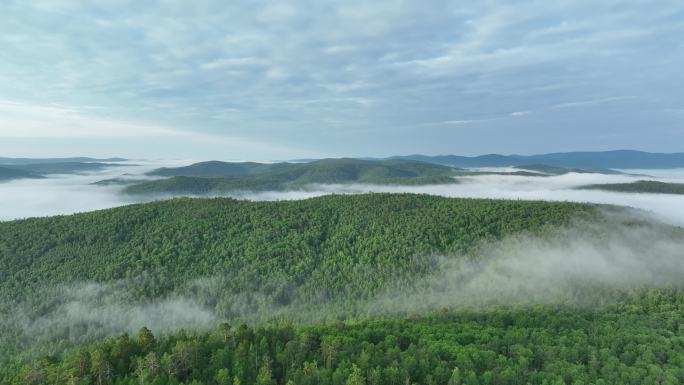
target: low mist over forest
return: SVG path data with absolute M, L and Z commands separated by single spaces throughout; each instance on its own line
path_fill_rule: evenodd
M 0 373 L 7 383 L 200 383 L 209 384 L 309 382 L 389 384 L 410 379 L 426 384 L 535 383 L 560 379 L 569 383 L 609 378 L 616 383 L 631 378 L 676 382 L 683 377 L 677 340 L 682 324 L 684 261 L 684 196 L 676 190 L 684 180 L 682 169 L 613 169 L 564 165 L 526 164 L 507 167 L 462 167 L 409 159 L 380 160 L 347 158 L 288 162 L 216 162 L 120 160 L 108 164 L 89 159 L 53 174 L 55 161 L 30 166 L 45 173 L 36 177 L 15 178 L 2 184 L 4 222 L 0 222 L 0 309 L 5 316 L 0 323 Z M 634 341 L 661 355 L 654 358 L 632 348 Z M 105 209 L 91 213 L 16 220 L 20 218 Z M 417 355 L 425 358 L 421 364 L 410 361 Z M 556 350 L 559 339 L 565 350 Z
M 252 200 L 293 200 L 331 194 L 349 194 L 375 192 L 406 192 L 455 197 L 566 201 L 614 204 L 643 209 L 670 223 L 684 224 L 684 196 L 678 195 L 684 180 L 684 168 L 609 169 L 598 167 L 574 167 L 572 162 L 559 167 L 540 164 L 524 164 L 516 166 L 467 168 L 446 165 L 444 157 L 423 157 L 418 160 L 383 160 L 331 159 L 322 161 L 258 162 L 212 162 L 129 160 L 100 160 L 98 164 L 109 165 L 97 170 L 77 170 L 56 174 L 44 174 L 39 179 L 17 178 L 0 184 L 3 199 L 0 203 L 0 219 L 8 220 L 29 217 L 71 213 L 118 206 L 132 203 L 183 196 L 231 197 Z M 463 158 L 472 163 L 478 158 Z M 586 155 L 576 162 L 583 164 Z M 511 161 L 504 157 L 496 162 Z M 88 160 L 88 165 L 98 160 Z M 594 156 L 601 159 L 600 153 Z
M 0 1 L 0 353 L 0 385 L 684 385 L 684 44 L 684 4 L 681 0 L 643 1 L 443 1 L 186 0 Z

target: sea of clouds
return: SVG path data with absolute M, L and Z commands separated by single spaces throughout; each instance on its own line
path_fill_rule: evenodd
M 664 170 L 622 170 L 625 174 L 613 175 L 570 173 L 565 175 L 542 177 L 507 175 L 486 175 L 459 177 L 459 184 L 412 186 L 351 184 L 341 185 L 313 185 L 298 191 L 238 192 L 225 195 L 235 198 L 253 200 L 290 200 L 310 198 L 330 194 L 350 194 L 374 192 L 418 193 L 452 197 L 585 202 L 626 206 L 645 210 L 671 224 L 684 225 L 684 195 L 662 194 L 622 193 L 596 190 L 578 190 L 577 187 L 590 184 L 615 183 L 626 183 L 644 179 L 675 183 L 684 183 L 684 169 Z M 97 172 L 75 175 L 58 175 L 36 180 L 28 179 L 0 183 L 0 220 L 9 220 L 29 217 L 68 214 L 107 208 L 138 202 L 139 198 L 123 195 L 119 186 L 98 186 L 91 183 L 128 174 L 145 179 L 143 173 L 162 166 L 173 167 L 192 163 L 188 161 L 128 161 L 119 166 Z M 489 168 L 482 171 L 514 171 L 506 168 L 495 169 Z

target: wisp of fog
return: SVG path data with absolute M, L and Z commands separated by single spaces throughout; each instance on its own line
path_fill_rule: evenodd
M 560 229 L 547 237 L 513 236 L 499 242 L 483 244 L 471 255 L 459 258 L 447 257 L 439 259 L 439 267 L 436 273 L 417 283 L 415 289 L 408 293 L 389 291 L 372 301 L 369 308 L 392 312 L 409 312 L 431 310 L 443 307 L 476 308 L 498 305 L 569 304 L 584 306 L 606 305 L 631 290 L 681 286 L 684 278 L 684 234 L 682 230 L 653 222 L 648 218 L 635 219 L 636 212 L 629 215 L 606 213 L 607 220 L 599 222 L 584 222 Z
M 30 302 L 19 305 L 14 316 L 4 321 L 13 324 L 29 341 L 44 342 L 60 339 L 78 341 L 86 336 L 110 336 L 124 332 L 133 333 L 144 325 L 161 333 L 181 328 L 206 329 L 213 327 L 222 319 L 255 324 L 283 319 L 304 323 L 324 320 L 395 314 L 401 315 L 435 311 L 442 309 L 471 310 L 501 306 L 559 305 L 589 307 L 602 307 L 627 298 L 636 290 L 661 289 L 681 286 L 684 281 L 684 230 L 657 222 L 637 211 L 607 208 L 599 221 L 577 223 L 553 230 L 543 235 L 517 235 L 499 241 L 481 244 L 465 255 L 415 256 L 432 260 L 435 267 L 431 273 L 407 285 L 398 281 L 370 298 L 361 298 L 351 306 L 330 297 L 312 304 L 310 299 L 297 298 L 297 285 L 286 278 L 272 284 L 288 288 L 293 297 L 287 304 L 279 303 L 265 293 L 264 288 L 246 288 L 246 292 L 225 294 L 225 281 L 231 279 L 231 272 L 189 281 L 186 286 L 160 298 L 137 298 L 135 286 L 147 284 L 143 278 L 104 283 L 81 282 L 49 290 L 41 295 L 51 299 L 49 311 L 32 317 Z

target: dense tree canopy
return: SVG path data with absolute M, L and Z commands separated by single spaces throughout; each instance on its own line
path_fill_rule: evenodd
M 213 332 L 199 333 L 182 331 L 157 338 L 147 329 L 142 329 L 136 336 L 122 335 L 80 350 L 60 360 L 45 358 L 7 374 L 6 384 L 206 384 L 301 384 L 360 385 L 429 384 L 457 385 L 578 384 L 682 384 L 684 380 L 684 295 L 662 291 L 636 293 L 627 305 L 618 305 L 599 310 L 541 306 L 522 310 L 502 309 L 479 312 L 442 313 L 406 319 L 389 319 L 354 321 L 295 327 L 286 323 L 258 328 L 220 324 Z
M 69 306 L 67 297 L 75 292 L 80 296 L 95 292 L 98 297 L 105 294 L 91 286 L 77 286 L 82 283 L 116 284 L 118 301 L 147 302 L 181 293 L 191 295 L 222 317 L 230 319 L 247 314 L 258 316 L 293 303 L 306 304 L 311 314 L 321 313 L 319 306 L 329 303 L 346 304 L 347 309 L 360 299 L 368 298 L 391 285 L 408 286 L 435 268 L 433 255 L 460 255 L 479 242 L 522 232 L 540 232 L 547 228 L 570 222 L 572 218 L 596 215 L 592 206 L 567 203 L 451 199 L 416 195 L 371 194 L 351 196 L 330 196 L 300 201 L 272 202 L 253 202 L 224 199 L 197 200 L 183 199 L 150 203 L 64 217 L 42 218 L 0 223 L 0 303 L 3 313 L 15 315 L 0 321 L 2 351 L 24 351 L 41 334 L 41 342 L 57 332 L 59 344 L 41 352 L 52 355 L 67 346 L 100 336 L 96 331 L 98 323 L 47 331 L 42 326 L 30 331 L 16 325 L 51 315 L 61 306 Z
M 252 202 L 229 199 L 175 199 L 68 216 L 24 220 L 0 223 L 0 311 L 7 316 L 0 320 L 0 382 L 12 384 L 368 384 L 664 384 L 684 382 L 684 311 L 684 297 L 680 289 L 638 290 L 619 294 L 615 303 L 595 308 L 564 305 L 495 307 L 476 310 L 446 308 L 438 312 L 369 317 L 362 312 L 346 312 L 336 321 L 336 309 L 349 309 L 387 289 L 407 287 L 436 271 L 436 255 L 469 258 L 481 243 L 526 233 L 542 236 L 580 219 L 601 223 L 604 219 L 595 206 L 574 203 L 453 199 L 411 194 L 369 194 L 365 195 L 336 195 L 300 201 Z M 80 302 L 70 302 L 69 298 L 86 296 L 96 306 L 116 305 L 107 316 L 122 317 L 120 303 L 144 304 L 142 312 L 162 300 L 176 301 L 181 295 L 192 297 L 217 317 L 208 319 L 214 329 L 158 330 L 151 325 L 114 337 L 106 319 L 83 316 Z M 51 318 L 71 315 L 70 323 L 60 324 Z M 319 315 L 306 322 L 297 315 Z
M 163 168 L 152 171 L 150 175 L 170 177 L 166 179 L 136 183 L 126 188 L 126 192 L 132 194 L 168 194 L 172 195 L 185 194 L 214 194 L 238 191 L 264 191 L 298 189 L 314 184 L 370 183 L 375 184 L 434 184 L 455 183 L 456 169 L 446 166 L 406 160 L 367 160 L 344 158 L 342 159 L 326 159 L 302 163 L 275 163 L 271 164 L 247 162 L 239 163 L 217 162 L 204 162 L 177 168 Z
M 652 193 L 675 194 L 684 194 L 684 184 L 676 183 L 670 183 L 654 181 L 641 180 L 636 182 L 629 183 L 599 184 L 581 186 L 580 189 L 601 190 L 618 192 L 639 193 Z

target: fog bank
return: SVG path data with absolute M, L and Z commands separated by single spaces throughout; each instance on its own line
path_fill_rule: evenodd
M 684 281 L 684 234 L 681 230 L 642 220 L 637 224 L 632 218 L 619 214 L 608 221 L 596 223 L 579 223 L 544 237 L 514 236 L 495 243 L 484 244 L 472 255 L 440 258 L 436 274 L 419 281 L 413 290 L 390 290 L 370 302 L 368 310 L 396 313 L 435 310 L 443 307 L 458 308 L 476 308 L 495 305 L 569 304 L 583 306 L 599 306 L 611 303 L 632 290 L 675 287 L 680 287 Z
M 116 166 L 93 172 L 77 174 L 51 175 L 43 179 L 21 179 L 0 183 L 0 220 L 7 220 L 46 216 L 70 214 L 109 208 L 137 202 L 139 199 L 121 194 L 121 188 L 117 186 L 99 186 L 92 183 L 107 179 L 116 178 L 125 174 L 129 174 L 139 179 L 145 178 L 144 173 L 170 163 L 169 162 L 145 161 L 135 161 L 119 162 Z M 185 164 L 185 161 L 179 161 L 178 164 Z
M 510 175 L 485 175 L 458 177 L 455 184 L 428 185 L 418 186 L 349 184 L 341 185 L 313 185 L 294 191 L 238 192 L 218 195 L 251 200 L 297 200 L 331 194 L 350 194 L 376 192 L 419 193 L 451 197 L 566 201 L 621 205 L 648 210 L 670 224 L 684 225 L 684 195 L 623 193 L 594 190 L 578 190 L 577 187 L 590 184 L 627 183 L 645 179 L 674 183 L 684 183 L 684 169 L 666 170 L 621 170 L 627 174 L 612 175 L 573 173 L 563 175 L 543 177 Z M 122 167 L 115 167 L 92 173 L 77 175 L 62 175 L 36 180 L 26 179 L 0 183 L 0 220 L 74 213 L 114 207 L 150 199 L 122 194 L 123 187 L 114 185 L 106 186 L 91 185 L 97 181 L 119 177 L 124 174 L 130 174 L 125 178 L 148 178 L 143 173 L 159 167 L 186 165 L 190 161 L 133 161 Z M 520 170 L 508 168 L 487 168 L 482 171 L 497 172 L 511 172 Z
M 457 184 L 449 184 L 414 186 L 374 185 L 353 184 L 349 185 L 316 185 L 302 191 L 239 193 L 229 195 L 238 198 L 256 200 L 288 200 L 309 198 L 329 194 L 349 194 L 374 192 L 417 193 L 451 197 L 530 200 L 568 201 L 575 202 L 619 205 L 641 209 L 650 212 L 666 222 L 680 226 L 684 225 L 684 195 L 610 192 L 598 190 L 578 190 L 577 187 L 592 184 L 627 183 L 639 180 L 657 180 L 675 183 L 684 183 L 684 170 L 655 170 L 658 177 L 569 173 L 564 175 L 544 177 L 535 177 L 511 175 L 487 175 L 460 177 Z
M 0 321 L 0 326 L 7 327 L 20 333 L 29 346 L 45 344 L 58 344 L 74 345 L 124 333 L 135 334 L 141 327 L 148 327 L 160 334 L 180 329 L 201 330 L 213 327 L 218 321 L 212 310 L 198 304 L 195 300 L 178 295 L 172 295 L 164 298 L 150 299 L 136 297 L 136 289 L 131 289 L 142 283 L 130 279 L 107 283 L 85 282 L 70 284 L 36 293 L 35 297 L 20 304 L 14 308 L 10 316 Z

